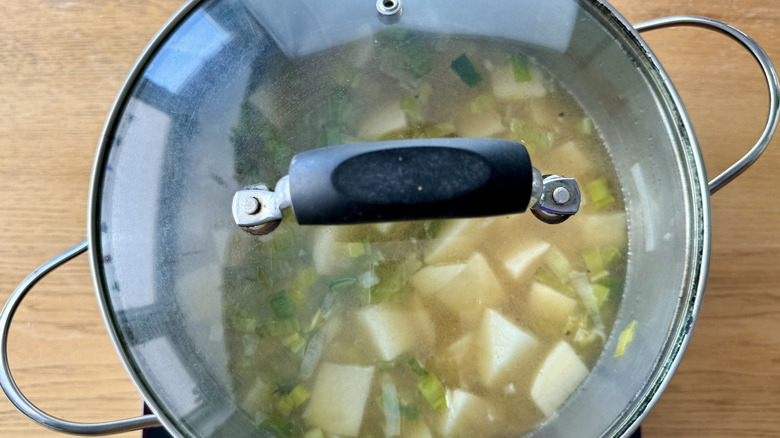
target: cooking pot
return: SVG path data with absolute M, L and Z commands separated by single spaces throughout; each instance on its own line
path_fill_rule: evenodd
M 161 424 L 178 436 L 241 436 L 252 423 L 237 412 L 200 335 L 191 331 L 192 312 L 183 302 L 184 287 L 199 284 L 198 298 L 207 301 L 216 289 L 206 280 L 220 265 L 222 231 L 234 226 L 228 214 L 212 207 L 217 199 L 229 200 L 240 184 L 234 182 L 229 134 L 257 61 L 271 78 L 281 57 L 294 59 L 371 34 L 386 25 L 444 33 L 487 35 L 503 41 L 518 41 L 571 90 L 599 126 L 625 190 L 631 246 L 625 292 L 615 328 L 635 319 L 641 328 L 632 345 L 633 353 L 618 360 L 604 354 L 583 386 L 552 419 L 530 434 L 534 436 L 566 436 L 572 429 L 583 435 L 623 435 L 635 428 L 659 396 L 681 358 L 697 316 L 708 268 L 710 231 L 709 196 L 753 162 L 769 142 L 777 122 L 777 76 L 762 50 L 737 30 L 716 21 L 687 17 L 646 23 L 632 27 L 605 2 L 546 2 L 543 7 L 530 2 L 504 9 L 497 3 L 490 11 L 461 1 L 442 6 L 401 4 L 397 13 L 380 12 L 376 5 L 359 2 L 339 10 L 307 3 L 308 12 L 301 14 L 301 3 L 267 6 L 261 2 L 215 1 L 190 3 L 176 16 L 141 58 L 118 99 L 107 125 L 94 167 L 88 240 L 38 269 L 20 285 L 2 312 L 2 386 L 15 406 L 40 423 L 68 433 L 111 433 Z M 5 354 L 9 322 L 24 295 L 43 275 L 89 248 L 95 285 L 109 331 L 130 374 L 156 415 L 104 424 L 86 425 L 64 422 L 39 411 L 23 397 L 12 381 Z M 708 185 L 691 124 L 670 81 L 636 30 L 684 23 L 705 26 L 727 33 L 747 48 L 762 65 L 770 87 L 770 113 L 764 133 L 748 155 Z M 614 351 L 618 336 L 611 336 L 604 351 Z M 674 215 L 652 214 L 659 211 L 675 211 Z

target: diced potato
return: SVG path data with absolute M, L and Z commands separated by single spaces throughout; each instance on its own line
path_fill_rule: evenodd
M 435 356 L 428 362 L 424 364 L 434 370 L 436 375 L 441 381 L 445 381 L 449 386 L 466 387 L 478 383 L 476 370 L 474 362 L 475 353 L 473 345 L 474 333 L 471 332 L 461 337 L 442 350 L 438 350 Z
M 376 229 L 381 233 L 383 234 L 387 234 L 397 223 L 398 222 L 379 222 L 381 223 L 377 223 L 373 224 Z
M 586 246 L 592 246 L 596 245 L 605 246 L 610 245 L 619 248 L 625 247 L 627 235 L 625 212 L 618 213 L 594 214 L 583 216 L 579 222 L 582 231 L 580 232 L 583 237 Z
M 358 319 L 364 326 L 375 347 L 380 360 L 389 361 L 406 352 L 416 349 L 420 351 L 428 351 L 432 349 L 435 343 L 435 330 L 434 325 L 430 317 L 419 302 L 415 301 L 411 307 L 394 304 L 383 304 L 365 307 L 357 313 Z
M 471 254 L 478 243 L 483 237 L 473 229 L 480 224 L 480 219 L 459 219 L 459 220 L 449 220 L 440 232 L 425 255 L 424 260 L 426 264 L 435 264 L 439 263 L 461 261 L 467 258 Z
M 276 388 L 261 377 L 259 375 L 254 381 L 247 392 L 245 398 L 241 401 L 240 406 L 246 412 L 255 412 L 259 411 L 264 412 L 271 412 L 273 409 L 273 404 L 272 393 Z
M 543 330 L 556 334 L 561 334 L 568 321 L 569 317 L 575 314 L 577 304 L 576 300 L 561 293 L 541 283 L 536 282 L 531 286 L 526 307 L 528 313 L 538 322 L 538 327 Z
M 323 363 L 320 367 L 311 395 L 308 407 L 309 414 L 307 420 L 311 425 L 322 428 L 330 433 L 353 437 L 358 435 L 375 368 L 347 365 L 341 365 L 329 363 Z
M 410 277 L 410 282 L 414 288 L 422 294 L 428 296 L 436 292 L 445 286 L 466 267 L 466 263 L 458 263 L 460 264 L 441 265 L 427 266 Z
M 219 290 L 222 279 L 219 266 L 215 264 L 204 264 L 203 266 L 188 272 L 180 276 L 176 284 L 177 292 L 182 307 L 192 321 L 200 323 L 204 322 L 209 323 L 222 319 L 223 303 L 219 296 L 208 291 Z
M 449 310 L 455 313 L 465 322 L 475 322 L 485 309 L 498 305 L 506 297 L 502 287 L 485 258 L 480 253 L 476 253 L 467 261 L 467 266 L 444 287 L 434 294 Z
M 568 259 L 557 247 L 553 247 L 547 251 L 544 258 L 546 265 L 557 277 L 563 281 L 567 281 L 572 270 L 571 262 Z
M 455 341 L 446 348 L 446 353 L 452 358 L 461 363 L 466 360 L 471 356 L 473 345 L 473 334 L 467 334 Z
M 361 124 L 362 128 L 359 131 L 360 138 L 366 140 L 377 140 L 387 133 L 403 129 L 407 127 L 407 120 L 406 115 L 401 108 L 400 100 L 395 100 L 389 102 L 364 118 Z
M 557 174 L 575 178 L 583 178 L 593 176 L 595 169 L 592 159 L 587 158 L 575 141 L 570 141 L 560 146 L 554 147 L 549 153 L 549 161 L 555 163 L 555 167 Z
M 534 337 L 513 324 L 493 309 L 488 309 L 483 316 L 474 347 L 476 347 L 478 356 L 477 360 L 480 377 L 484 386 L 489 387 L 501 382 L 501 378 L 507 370 L 514 368 L 531 353 L 538 343 Z
M 336 226 L 326 226 L 324 227 L 319 227 L 314 231 L 312 253 L 313 261 L 316 272 L 321 275 L 331 275 L 336 274 L 350 266 L 356 259 L 345 256 L 345 248 L 350 242 L 344 236 L 351 231 L 350 227 Z
M 506 130 L 503 124 L 501 116 L 494 110 L 491 109 L 475 113 L 467 110 L 461 112 L 455 120 L 455 132 L 460 137 L 471 137 L 475 138 L 484 137 L 494 137 L 499 135 Z
M 525 244 L 514 253 L 505 258 L 503 263 L 514 279 L 518 279 L 528 272 L 532 271 L 538 263 L 540 258 L 550 247 L 549 242 L 539 241 L 540 242 L 529 243 Z
M 494 94 L 498 99 L 505 100 L 519 100 L 537 97 L 544 97 L 546 94 L 546 89 L 542 80 L 543 76 L 536 68 L 532 67 L 530 69 L 532 80 L 525 82 L 516 82 L 514 76 L 511 65 L 506 65 L 493 68 L 491 72 L 491 82 Z
M 441 423 L 441 434 L 445 436 L 460 437 L 468 437 L 481 436 L 484 431 L 485 424 L 490 422 L 490 418 L 492 407 L 489 402 L 480 397 L 465 391 L 459 389 L 455 389 L 447 394 L 448 407 L 445 411 Z
M 568 343 L 561 341 L 546 358 L 533 384 L 531 391 L 531 398 L 545 415 L 550 415 L 556 411 L 587 377 L 588 369 Z
M 433 438 L 430 430 L 424 421 L 418 419 L 417 421 L 405 423 L 403 426 L 405 430 L 403 432 L 403 436 L 406 438 Z
M 317 428 L 310 430 L 305 433 L 303 438 L 325 438 L 325 436 L 322 431 L 321 429 Z

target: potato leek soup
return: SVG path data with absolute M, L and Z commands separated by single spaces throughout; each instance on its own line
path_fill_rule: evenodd
M 563 86 L 518 48 L 461 41 L 454 37 L 429 38 L 399 28 L 304 60 L 279 59 L 280 80 L 256 83 L 250 88 L 232 139 L 236 153 L 236 177 L 240 184 L 273 183 L 286 173 L 292 154 L 312 147 L 379 140 L 446 137 L 501 137 L 525 144 L 537 169 L 577 179 L 583 193 L 582 211 L 562 224 L 546 225 L 529 213 L 499 217 L 330 226 L 299 226 L 290 212 L 278 229 L 260 238 L 236 229 L 227 250 L 224 291 L 226 335 L 235 401 L 259 427 L 278 437 L 372 437 L 517 436 L 529 431 L 551 416 L 579 387 L 602 352 L 622 295 L 627 244 L 625 215 L 621 191 L 606 150 L 592 121 Z

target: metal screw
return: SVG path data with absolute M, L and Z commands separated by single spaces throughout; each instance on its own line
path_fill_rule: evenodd
M 571 199 L 571 194 L 567 188 L 563 187 L 558 187 L 553 190 L 552 197 L 554 202 L 559 205 L 564 205 L 568 203 Z
M 242 209 L 245 214 L 252 215 L 258 213 L 261 207 L 260 201 L 257 198 L 249 196 L 251 197 L 246 197 L 242 199 L 240 204 Z

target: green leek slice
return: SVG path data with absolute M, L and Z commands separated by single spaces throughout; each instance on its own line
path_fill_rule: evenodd
M 419 379 L 417 386 L 419 391 L 435 410 L 439 410 L 447 406 L 446 396 L 446 392 L 443 386 L 437 377 L 429 372 Z
M 614 204 L 615 200 L 610 190 L 606 177 L 601 177 L 588 183 L 586 187 L 587 188 L 587 192 L 591 200 L 597 207 L 602 208 Z
M 524 56 L 520 55 L 515 55 L 510 58 L 510 63 L 512 70 L 515 82 L 521 83 L 530 81 L 532 79 L 528 61 Z
M 625 353 L 629 345 L 630 345 L 634 338 L 637 321 L 634 320 L 620 333 L 616 349 L 614 356 L 616 358 L 622 357 Z
M 472 88 L 482 81 L 482 77 L 476 69 L 465 53 L 454 60 L 451 64 L 451 68 L 457 75 L 467 86 Z
M 270 299 L 270 305 L 273 312 L 276 317 L 281 320 L 286 320 L 295 316 L 295 308 L 286 290 L 283 290 L 272 295 Z

